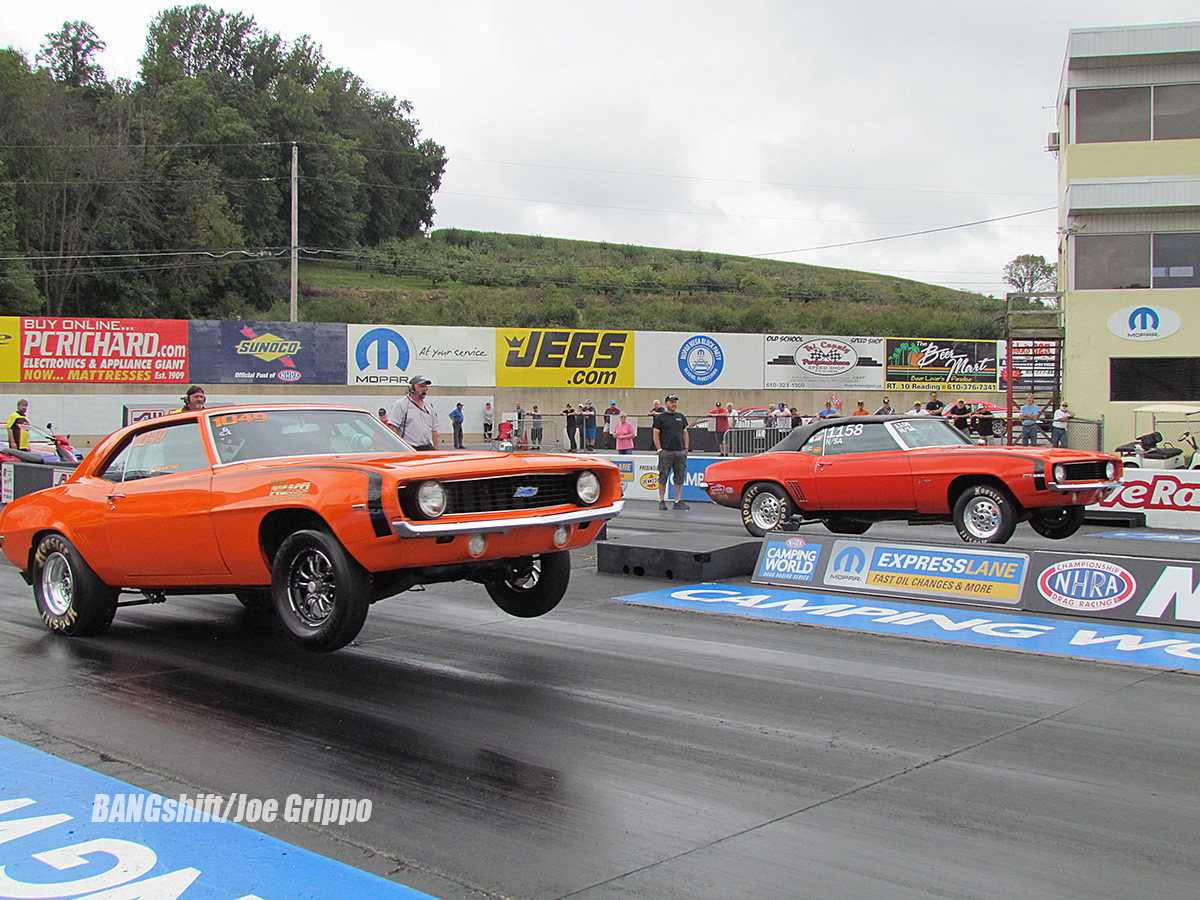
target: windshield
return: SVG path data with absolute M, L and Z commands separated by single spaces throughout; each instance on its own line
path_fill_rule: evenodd
M 887 427 L 907 449 L 934 447 L 973 445 L 972 441 L 962 432 L 940 418 L 915 416 L 887 423 Z
M 413 449 L 378 420 L 363 409 L 260 409 L 243 412 L 230 411 L 209 416 L 209 425 L 220 462 L 225 463 L 277 457 L 363 453 L 409 453 Z

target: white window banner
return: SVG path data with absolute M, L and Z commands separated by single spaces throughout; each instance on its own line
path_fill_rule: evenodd
M 763 380 L 765 389 L 832 391 L 856 389 L 883 390 L 886 372 L 886 338 L 809 335 L 767 335 L 763 336 Z
M 483 327 L 447 327 L 391 325 L 353 325 L 347 325 L 347 377 L 349 386 L 382 385 L 407 385 L 412 376 L 419 375 L 431 380 L 434 385 L 475 386 L 493 387 L 495 383 L 495 329 Z
M 635 347 L 635 386 L 649 388 L 713 388 L 758 390 L 762 388 L 762 374 L 758 363 L 761 353 L 761 335 L 703 332 L 637 332 Z

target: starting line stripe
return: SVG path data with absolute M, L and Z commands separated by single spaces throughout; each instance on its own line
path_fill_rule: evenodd
M 125 783 L 0 736 L 0 896 L 34 899 L 86 895 L 116 900 L 291 900 L 297 898 L 353 897 L 357 900 L 432 900 L 431 896 L 294 846 L 231 821 L 160 821 L 167 807 L 176 815 L 175 802 Z M 129 798 L 155 798 L 156 822 L 145 821 L 140 800 L 138 821 L 92 821 L 101 794 L 107 807 L 120 795 L 124 809 Z
M 867 605 L 831 595 L 722 584 L 695 584 L 616 598 L 629 603 L 729 614 L 767 620 L 815 624 L 851 630 L 1108 661 L 1200 672 L 1200 634 L 1002 613 L 886 601 L 879 605 Z
M 1133 531 L 1118 531 L 1114 532 L 1106 532 L 1089 535 L 1091 537 L 1118 539 L 1126 539 L 1183 543 L 1200 543 L 1200 534 L 1190 533 L 1189 534 Z

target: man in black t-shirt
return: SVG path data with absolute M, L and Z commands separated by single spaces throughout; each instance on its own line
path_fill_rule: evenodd
M 944 405 L 938 398 L 936 389 L 930 392 L 930 399 L 925 405 L 926 412 L 930 415 L 941 415 Z
M 690 507 L 681 497 L 686 476 L 689 436 L 686 417 L 677 411 L 678 395 L 670 394 L 665 399 L 666 409 L 655 416 L 653 422 L 653 442 L 658 452 L 658 475 L 659 509 L 666 510 L 666 487 L 668 475 L 673 475 L 675 494 L 674 509 L 686 511 Z
M 972 411 L 970 406 L 965 400 L 965 398 L 959 398 L 957 402 L 946 410 L 945 415 L 951 418 L 954 427 L 965 433 L 968 431 L 969 421 Z

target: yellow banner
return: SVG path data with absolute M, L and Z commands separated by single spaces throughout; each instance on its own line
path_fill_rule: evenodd
M 634 384 L 634 332 L 506 328 L 497 328 L 496 385 L 516 387 L 567 387 L 584 389 L 594 387 L 633 388 Z
M 0 381 L 7 382 L 16 382 L 21 380 L 20 326 L 20 317 L 0 317 Z
M 1003 583 L 981 579 L 963 578 L 954 576 L 922 573 L 888 572 L 871 572 L 866 579 L 868 584 L 896 588 L 917 589 L 935 594 L 968 595 L 991 598 L 1006 601 L 1018 600 L 1020 585 Z

